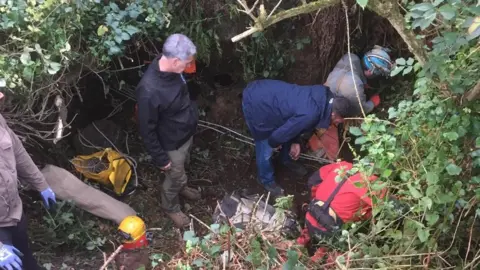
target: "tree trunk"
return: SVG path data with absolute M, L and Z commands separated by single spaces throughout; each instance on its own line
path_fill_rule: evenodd
M 415 33 L 411 30 L 406 28 L 404 18 L 396 0 L 370 0 L 367 7 L 379 15 L 387 19 L 405 42 L 410 50 L 414 55 L 417 60 L 422 66 L 425 64 L 427 52 L 422 44 L 421 40 L 417 39 Z M 249 29 L 240 34 L 233 37 L 231 42 L 236 42 L 253 34 L 259 32 L 272 25 L 286 19 L 303 14 L 311 13 L 312 12 L 341 3 L 341 0 L 320 0 L 298 6 L 287 10 L 281 11 L 269 17 L 261 16 L 257 17 L 253 26 Z

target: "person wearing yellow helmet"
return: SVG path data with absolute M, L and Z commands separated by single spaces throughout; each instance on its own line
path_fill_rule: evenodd
M 148 243 L 146 231 L 146 226 L 144 222 L 140 217 L 136 216 L 128 216 L 121 222 L 118 228 L 119 234 L 124 238 L 123 247 L 125 249 L 136 249 L 148 246 Z

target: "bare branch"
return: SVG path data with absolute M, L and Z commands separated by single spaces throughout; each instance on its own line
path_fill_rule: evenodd
M 275 6 L 270 13 L 267 18 L 268 19 L 272 16 L 275 11 L 279 6 L 282 2 L 282 0 L 279 0 L 277 4 Z
M 258 20 L 256 17 L 254 20 L 255 24 L 251 28 L 240 34 L 233 37 L 231 42 L 236 42 L 254 33 L 264 31 L 262 30 L 266 28 L 283 20 L 303 14 L 309 13 L 317 10 L 323 8 L 329 7 L 334 5 L 340 3 L 340 0 L 321 0 L 309 3 L 293 8 L 287 10 L 281 11 L 268 17 L 264 20 Z
M 255 22 L 256 18 L 252 13 L 259 1 L 259 0 L 256 1 L 251 9 L 248 6 L 245 0 L 237 0 L 238 3 L 242 6 L 244 10 L 236 9 L 239 11 L 245 13 L 251 17 Z
M 478 99 L 480 96 L 480 79 L 473 88 L 466 93 L 465 94 L 465 99 L 469 102 L 473 100 Z
M 398 5 L 396 0 L 371 0 L 369 3 L 368 8 L 375 12 L 379 15 L 387 19 L 406 43 L 409 49 L 414 55 L 416 59 L 422 66 L 425 64 L 427 52 L 421 40 L 417 39 L 415 33 L 410 29 L 406 29 L 404 18 Z M 302 0 L 302 4 L 296 7 L 281 11 L 273 14 L 282 1 L 280 0 L 268 16 L 264 18 L 260 17 L 253 19 L 254 23 L 249 29 L 235 36 L 230 40 L 233 42 L 237 42 L 257 32 L 261 32 L 266 28 L 283 20 L 297 16 L 302 14 L 306 14 L 342 3 L 341 0 L 319 0 L 308 3 Z M 251 11 L 247 6 L 246 10 Z M 244 0 L 236 0 L 240 2 Z

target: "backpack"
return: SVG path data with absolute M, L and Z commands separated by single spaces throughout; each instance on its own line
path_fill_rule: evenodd
M 105 148 L 104 150 L 88 155 L 79 155 L 73 158 L 71 161 L 77 171 L 81 173 L 85 177 L 101 184 L 101 185 L 114 191 L 115 195 L 123 195 L 132 177 L 135 177 L 135 185 L 137 185 L 136 175 L 135 173 L 133 161 L 129 158 L 110 148 Z
M 339 216 L 336 213 L 330 206 L 331 202 L 348 179 L 348 177 L 346 177 L 338 184 L 325 202 L 317 199 L 312 199 L 308 206 L 307 211 L 305 223 L 308 231 L 310 235 L 330 235 L 339 230 L 343 226 L 343 222 Z M 316 192 L 318 185 L 312 187 L 312 192 Z M 312 193 L 312 195 L 316 193 Z

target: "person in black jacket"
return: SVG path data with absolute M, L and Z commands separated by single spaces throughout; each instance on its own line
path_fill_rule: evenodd
M 181 34 L 173 34 L 166 39 L 163 48 L 163 54 L 154 59 L 152 63 L 144 74 L 136 90 L 138 106 L 138 122 L 140 133 L 153 162 L 165 172 L 165 178 L 161 195 L 162 201 L 162 207 L 170 218 L 174 221 L 175 225 L 182 228 L 190 224 L 190 219 L 181 210 L 178 196 L 182 195 L 188 199 L 196 200 L 201 198 L 200 191 L 187 187 L 187 176 L 185 170 L 185 164 L 189 159 L 193 136 L 196 131 L 199 116 L 197 105 L 190 98 L 185 79 L 182 74 L 189 66 L 194 64 L 194 57 L 196 53 L 196 47 L 189 38 Z

